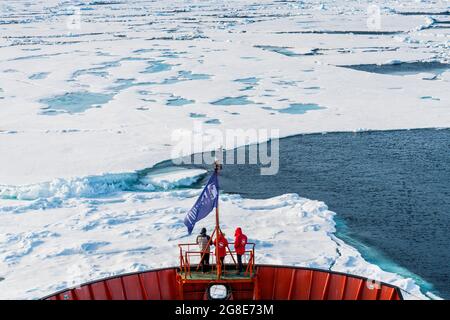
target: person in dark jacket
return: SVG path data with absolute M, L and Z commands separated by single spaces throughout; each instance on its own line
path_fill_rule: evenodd
M 196 243 L 200 246 L 199 247 L 201 254 L 201 258 L 202 256 L 200 263 L 202 267 L 202 272 L 204 273 L 209 272 L 209 267 L 210 247 L 209 245 L 210 237 L 206 232 L 206 228 L 202 228 L 200 234 L 199 234 L 196 239 Z
M 238 269 L 238 274 L 240 274 L 243 270 L 242 259 L 242 255 L 246 254 L 245 253 L 246 246 L 247 242 L 247 237 L 246 235 L 242 233 L 242 230 L 239 226 L 235 231 L 235 236 L 234 247 L 237 255 Z
M 219 260 L 221 265 L 222 273 L 224 273 L 224 261 L 226 254 L 226 250 L 228 246 L 228 242 L 226 238 L 224 233 L 220 232 L 219 231 L 219 236 L 215 238 L 214 244 L 218 249 Z

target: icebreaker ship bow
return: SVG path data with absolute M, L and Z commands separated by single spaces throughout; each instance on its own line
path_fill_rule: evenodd
M 243 251 L 244 273 L 237 273 L 236 252 L 230 249 L 232 242 L 225 247 L 231 261 L 222 265 L 219 261 L 219 250 L 217 244 L 214 251 L 206 252 L 212 257 L 211 272 L 205 273 L 200 271 L 200 264 L 205 253 L 199 250 L 197 243 L 182 243 L 178 245 L 179 253 L 179 266 L 121 275 L 94 281 L 70 289 L 66 289 L 43 298 L 47 300 L 399 300 L 403 299 L 400 289 L 392 285 L 378 282 L 358 276 L 326 270 L 292 266 L 255 264 L 255 243 L 248 242 Z M 206 248 L 213 244 L 213 239 L 224 235 L 220 227 L 219 210 L 219 176 L 222 165 L 216 161 L 214 171 L 196 202 L 187 215 L 184 222 L 190 235 L 196 223 L 215 210 L 215 227 Z

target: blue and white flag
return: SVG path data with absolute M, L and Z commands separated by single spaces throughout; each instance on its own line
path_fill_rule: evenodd
M 191 234 L 196 222 L 206 217 L 217 205 L 218 201 L 219 187 L 218 182 L 217 173 L 214 173 L 210 178 L 196 202 L 189 212 L 187 214 L 184 220 L 184 223 L 188 229 L 188 233 Z

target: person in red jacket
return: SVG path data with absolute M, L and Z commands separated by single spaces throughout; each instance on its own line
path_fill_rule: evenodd
M 242 257 L 245 253 L 246 246 L 247 242 L 247 237 L 246 235 L 242 233 L 242 230 L 239 226 L 235 231 L 235 236 L 234 247 L 237 255 L 238 269 L 238 274 L 242 273 L 243 268 L 242 261 Z
M 228 246 L 228 242 L 226 238 L 224 233 L 220 232 L 219 231 L 219 236 L 215 238 L 214 244 L 218 249 L 219 260 L 217 261 L 220 261 L 222 273 L 224 273 L 224 259 L 226 255 L 226 250 Z

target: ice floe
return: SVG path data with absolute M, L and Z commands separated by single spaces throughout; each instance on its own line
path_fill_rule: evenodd
M 29 185 L 17 186 L 0 185 L 0 199 L 35 200 L 44 200 L 58 198 L 64 199 L 75 198 L 89 198 L 112 194 L 116 192 L 137 190 L 144 191 L 166 190 L 178 187 L 189 186 L 199 180 L 199 178 L 205 174 L 205 170 L 192 169 L 168 168 L 161 170 L 151 170 L 146 173 L 141 173 L 107 174 L 100 176 L 93 176 L 81 178 L 65 179 L 57 179 L 47 182 Z
M 233 4 L 215 0 L 206 1 L 200 5 L 177 0 L 160 3 L 140 1 L 90 3 L 81 1 L 73 5 L 61 0 L 40 1 L 29 3 L 2 4 L 2 28 L 0 70 L 2 74 L 0 98 L 0 132 L 18 132 L 2 136 L 0 165 L 4 169 L 0 173 L 0 184 L 22 185 L 69 178 L 130 171 L 149 167 L 171 156 L 170 132 L 192 126 L 192 114 L 204 114 L 217 129 L 238 128 L 279 128 L 281 136 L 313 132 L 352 131 L 360 127 L 372 129 L 398 129 L 448 126 L 448 89 L 448 31 L 445 5 L 429 1 L 405 2 L 386 0 L 379 4 L 381 17 L 378 29 L 368 27 L 368 1 L 312 1 L 308 2 L 240 1 Z M 267 113 L 267 109 L 283 110 L 293 103 L 319 105 L 325 108 L 313 112 L 297 113 L 288 119 L 282 112 Z M 439 96 L 438 107 L 424 113 L 423 104 L 430 102 L 417 96 Z M 79 13 L 80 23 L 75 29 L 68 27 L 68 19 Z M 58 133 L 69 129 L 78 131 L 69 138 Z M 183 108 L 167 108 L 166 104 L 183 106 Z M 387 88 L 402 87 L 401 91 Z M 386 64 L 394 60 L 401 63 Z

